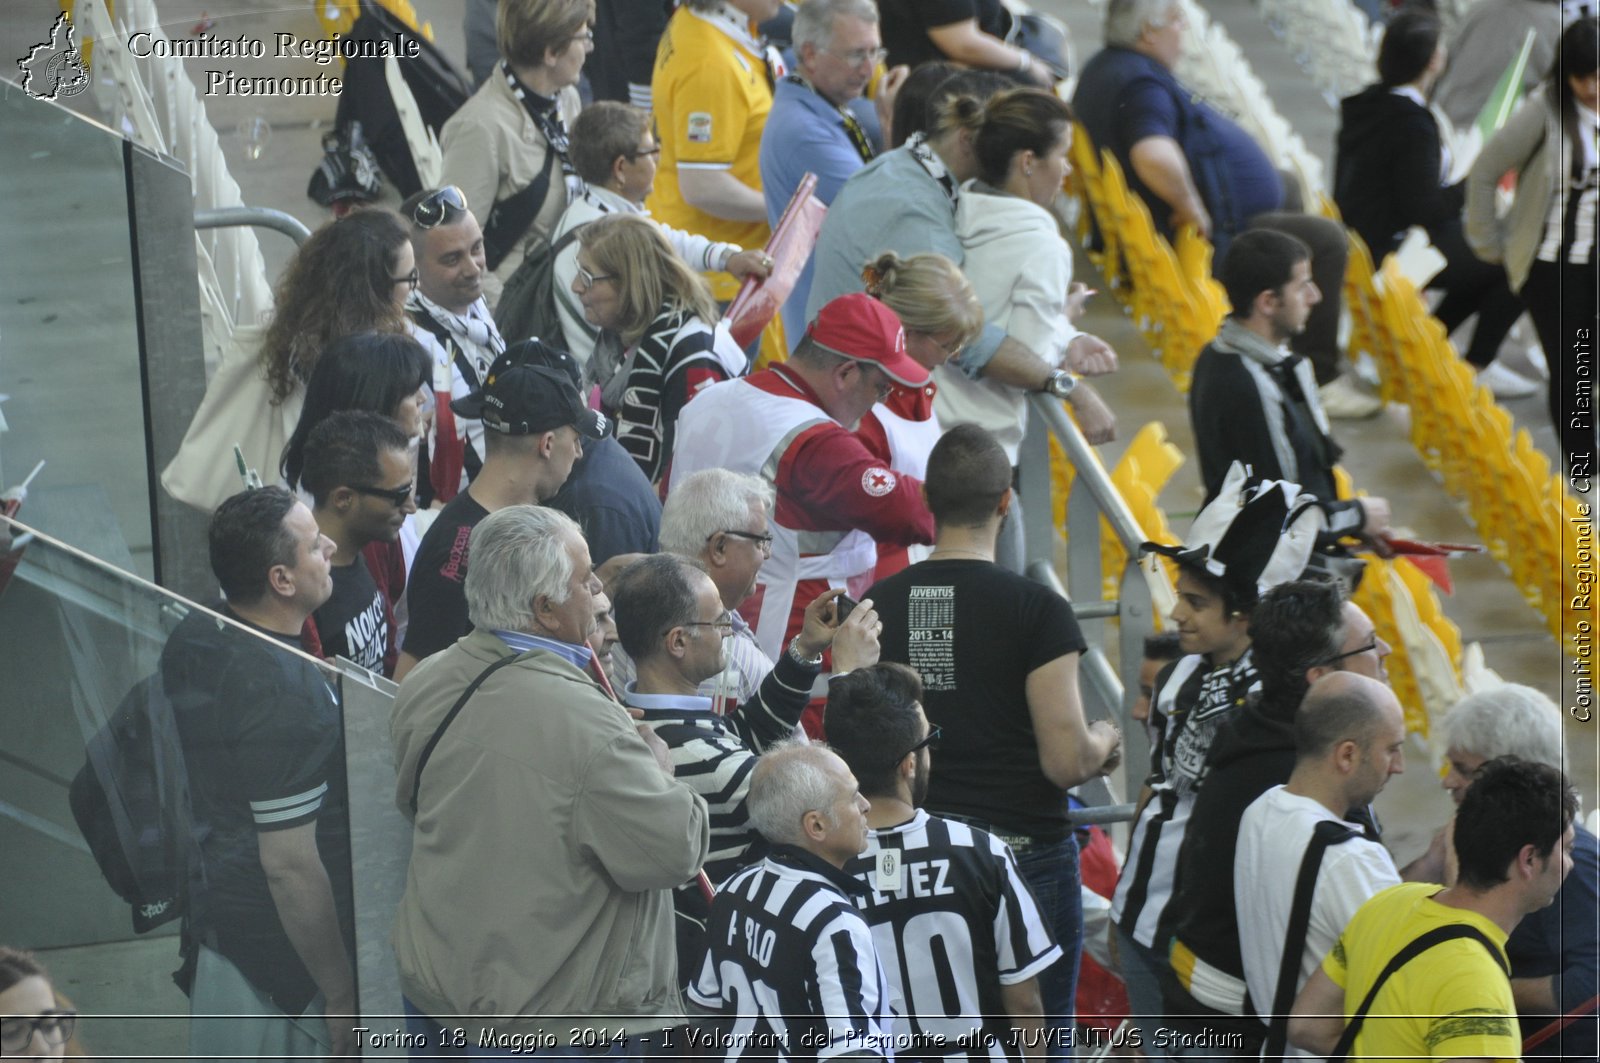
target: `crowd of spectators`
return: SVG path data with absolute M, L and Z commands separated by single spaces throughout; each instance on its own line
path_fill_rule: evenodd
M 1109 0 L 1105 47 L 1085 65 L 1071 105 L 1052 90 L 1069 56 L 995 0 L 801 0 L 787 60 L 760 35 L 778 0 L 687 0 L 669 17 L 629 22 L 609 0 L 498 0 L 495 58 L 441 136 L 445 184 L 323 226 L 289 265 L 259 357 L 272 402 L 298 414 L 276 484 L 232 496 L 211 516 L 210 558 L 224 601 L 177 626 L 159 667 L 189 776 L 206 886 L 181 935 L 193 1053 L 261 1058 L 350 1052 L 356 1007 L 343 729 L 336 695 L 301 649 L 394 678 L 395 801 L 413 830 L 393 940 L 414 1054 L 661 1057 L 699 1037 L 725 1058 L 1059 1058 L 1071 1054 L 1085 921 L 1070 790 L 1121 765 L 1121 730 L 1085 712 L 1079 660 L 1089 649 L 1070 602 L 1022 573 L 1017 468 L 1030 391 L 1066 400 L 1091 442 L 1111 438 L 1117 420 L 1084 377 L 1116 371 L 1117 352 L 1073 324 L 1085 296 L 1055 214 L 1076 120 L 1121 161 L 1165 233 L 1189 224 L 1211 240 L 1232 311 L 1197 361 L 1189 403 L 1208 503 L 1181 546 L 1157 546 L 1178 571 L 1170 634 L 1148 640 L 1134 714 L 1153 750 L 1112 909 L 1111 947 L 1145 1054 L 1239 1057 L 1356 1045 L 1366 1054 L 1514 1057 L 1521 1032 L 1590 1003 L 1557 1044 L 1593 1056 L 1599 850 L 1576 819 L 1558 748 L 1512 740 L 1560 730 L 1555 707 L 1519 687 L 1475 693 L 1444 719 L 1457 817 L 1401 880 L 1368 805 L 1403 763 L 1404 717 L 1383 670 L 1389 647 L 1348 595 L 1363 550 L 1387 551 L 1388 502 L 1337 496 L 1330 418 L 1367 409 L 1341 372 L 1337 330 L 1346 230 L 1310 214 L 1246 132 L 1177 81 L 1184 21 L 1175 0 Z M 1427 94 L 1449 67 L 1439 21 L 1407 11 L 1389 25 L 1375 87 L 1346 103 L 1336 187 L 1348 224 L 1381 256 L 1418 224 L 1446 255 L 1440 320 L 1480 316 L 1468 359 L 1485 367 L 1523 305 L 1549 351 L 1595 316 L 1595 20 L 1575 20 L 1553 48 L 1561 63 L 1455 186 Z M 775 324 L 743 350 L 720 314 L 743 280 L 775 275 L 765 242 L 807 170 L 829 212 Z M 34 960 L 1 950 L 0 1014 L 5 1052 L 60 1052 L 74 1021 Z M 544 335 L 502 335 L 501 292 L 546 315 Z M 1426 930 L 1444 943 L 1391 978 L 1383 968 Z M 1504 228 L 1488 200 L 1511 169 L 1519 191 Z M 651 71 L 635 58 L 646 31 L 658 34 Z

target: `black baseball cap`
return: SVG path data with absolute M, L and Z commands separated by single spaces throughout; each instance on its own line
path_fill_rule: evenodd
M 604 416 L 586 406 L 571 376 L 542 355 L 545 346 L 535 341 L 526 341 L 509 348 L 492 363 L 479 391 L 450 403 L 452 411 L 464 417 L 480 419 L 486 428 L 510 435 L 538 434 L 570 424 L 583 438 L 600 439 L 609 433 Z

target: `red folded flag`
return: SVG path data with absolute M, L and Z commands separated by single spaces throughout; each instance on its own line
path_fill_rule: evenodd
M 757 339 L 788 298 L 813 251 L 827 207 L 811 195 L 818 181 L 815 174 L 807 172 L 774 229 L 764 250 L 773 261 L 772 273 L 765 281 L 747 276 L 724 316 L 729 323 L 732 335 L 741 348 L 746 348 Z
M 1453 586 L 1448 567 L 1448 560 L 1451 554 L 1483 552 L 1484 546 L 1472 544 L 1434 543 L 1389 537 L 1384 540 L 1395 555 L 1405 559 L 1419 570 L 1446 595 L 1453 595 Z

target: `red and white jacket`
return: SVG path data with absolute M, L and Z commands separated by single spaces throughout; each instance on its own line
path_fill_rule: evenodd
M 829 587 L 846 586 L 857 597 L 871 582 L 877 555 L 873 540 L 896 545 L 933 542 L 933 520 L 921 496 L 921 480 L 893 469 L 823 409 L 814 391 L 797 375 L 780 365 L 740 379 L 713 384 L 688 403 L 680 415 L 671 473 L 673 483 L 702 469 L 719 467 L 763 477 L 776 488 L 776 504 L 772 522 L 773 552 L 758 576 L 759 609 L 741 611 L 750 619 L 762 648 L 775 659 L 800 626 L 805 605 Z

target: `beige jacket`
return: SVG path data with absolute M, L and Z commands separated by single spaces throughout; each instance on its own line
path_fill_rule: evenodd
M 547 1033 L 567 1045 L 572 1027 L 640 1032 L 672 1025 L 682 1014 L 676 963 L 672 888 L 696 875 L 709 849 L 709 810 L 690 785 L 665 776 L 626 712 L 567 660 L 536 648 L 489 677 L 445 731 L 425 769 L 414 826 L 413 849 L 393 936 L 403 992 L 414 1005 L 447 1027 L 465 1026 L 475 1045 L 481 1028 L 509 1034 Z M 399 806 L 408 815 L 417 759 L 444 716 L 469 684 L 492 662 L 513 652 L 496 636 L 480 629 L 418 665 L 401 686 L 391 721 Z M 489 1020 L 498 1014 L 527 1018 Z
M 442 156 L 442 184 L 460 187 L 480 224 L 487 227 L 492 206 L 534 183 L 545 165 L 548 145 L 523 104 L 514 97 L 498 64 L 483 85 L 447 120 L 440 133 Z M 569 202 L 559 160 L 552 166 L 550 192 L 526 234 L 484 282 L 484 295 L 491 309 L 496 305 L 503 286 L 525 256 L 524 244 L 534 235 L 548 236 Z M 576 87 L 563 88 L 557 98 L 557 112 L 569 128 L 582 107 Z
M 1552 108 L 1546 89 L 1541 86 L 1482 148 L 1466 179 L 1465 237 L 1473 252 L 1483 261 L 1503 263 L 1512 290 L 1522 289 L 1541 242 L 1552 200 L 1558 194 L 1566 145 L 1557 112 Z M 1505 174 L 1517 171 L 1516 194 L 1510 210 L 1503 220 L 1496 217 L 1496 188 Z

